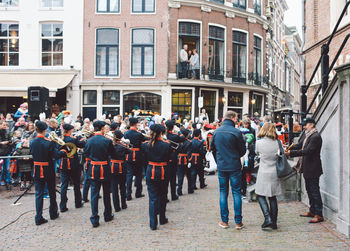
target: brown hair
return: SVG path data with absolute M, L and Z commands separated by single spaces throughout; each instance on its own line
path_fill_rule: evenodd
M 273 123 L 267 122 L 268 123 L 264 123 L 263 127 L 260 130 L 257 136 L 259 138 L 268 137 L 274 140 L 275 140 L 279 137 L 277 137 L 275 125 Z

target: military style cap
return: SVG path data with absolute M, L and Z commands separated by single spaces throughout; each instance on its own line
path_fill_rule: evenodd
M 64 130 L 67 131 L 74 129 L 74 127 L 70 124 L 64 124 L 63 127 Z
M 41 121 L 37 121 L 35 124 L 36 128 L 40 131 L 42 131 L 46 130 L 48 126 L 47 125 L 46 123 Z

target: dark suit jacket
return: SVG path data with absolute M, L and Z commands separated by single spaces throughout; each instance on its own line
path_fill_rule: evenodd
M 298 144 L 294 145 L 291 149 L 290 154 L 291 157 L 303 156 L 301 166 L 304 178 L 317 178 L 323 174 L 321 160 L 320 155 L 322 144 L 322 139 L 319 133 L 315 131 L 315 133 L 311 135 L 307 141 L 303 150 L 302 149 L 303 142 L 306 136 L 304 133 Z

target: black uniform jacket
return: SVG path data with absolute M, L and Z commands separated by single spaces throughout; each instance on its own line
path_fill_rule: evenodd
M 34 179 L 42 179 L 51 178 L 55 177 L 55 172 L 53 164 L 53 159 L 57 159 L 62 157 L 66 157 L 67 152 L 64 149 L 60 150 L 56 148 L 56 143 L 45 137 L 41 135 L 39 135 L 30 142 L 30 152 L 33 157 L 34 167 L 33 175 Z
M 80 168 L 79 164 L 79 160 L 78 155 L 76 152 L 74 155 L 69 158 L 63 157 L 65 158 L 61 158 L 60 169 L 66 171 L 76 170 Z M 78 149 L 79 148 L 84 148 L 86 143 L 86 141 L 81 137 L 80 136 L 78 137 L 66 135 L 64 135 L 64 142 L 68 143 L 72 143 L 76 145 Z
M 188 155 L 190 159 L 191 165 L 199 165 L 203 164 L 203 160 L 205 156 L 206 152 L 204 148 L 204 141 L 200 139 L 197 137 L 195 137 L 192 141 L 189 153 L 188 154 Z
M 95 133 L 95 135 L 88 140 L 84 149 L 84 153 L 87 159 L 89 159 L 88 164 L 88 177 L 93 180 L 102 181 L 110 179 L 111 171 L 111 167 L 109 161 L 111 156 L 112 159 L 116 157 L 115 149 L 111 140 L 99 133 Z
M 182 134 L 177 134 L 171 131 L 169 131 L 167 135 L 167 139 L 168 139 L 174 142 L 179 143 L 184 142 L 185 138 Z M 171 162 L 175 164 L 177 163 L 177 155 L 178 155 L 176 150 L 173 149 L 171 157 Z
M 291 149 L 290 154 L 291 157 L 302 156 L 301 170 L 302 170 L 304 178 L 318 178 L 323 174 L 321 160 L 320 155 L 322 144 L 322 139 L 319 133 L 315 131 L 308 139 L 302 151 L 302 147 L 305 137 L 305 133 L 300 140 L 298 144 L 294 145 Z
M 167 179 L 169 174 L 169 160 L 171 156 L 172 152 L 172 148 L 171 148 L 169 143 L 161 139 L 160 139 L 155 142 L 153 146 L 147 142 L 142 145 L 142 152 L 143 152 L 147 162 L 148 163 L 146 173 L 146 180 L 153 180 L 158 181 Z
M 179 167 L 185 167 L 187 168 L 188 161 L 190 156 L 188 155 L 191 149 L 191 141 L 187 139 L 184 139 L 186 140 L 182 143 L 180 145 L 178 149 L 178 163 Z
M 112 175 L 126 175 L 126 167 L 125 162 L 127 154 L 132 153 L 132 151 L 120 145 L 117 144 L 114 146 L 115 150 L 115 155 L 111 160 L 111 171 Z M 117 143 L 120 143 L 120 141 L 117 141 Z
M 125 140 L 126 139 L 129 139 L 132 146 L 133 146 L 133 150 L 127 156 L 127 161 L 130 163 L 132 163 L 138 166 L 142 166 L 144 163 L 144 158 L 140 152 L 142 143 L 145 141 L 145 137 L 141 133 L 136 130 L 131 128 L 131 129 L 127 131 L 124 135 Z

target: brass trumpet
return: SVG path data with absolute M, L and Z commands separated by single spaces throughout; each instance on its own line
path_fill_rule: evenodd
M 68 151 L 67 158 L 71 158 L 76 152 L 77 150 L 77 146 L 73 143 L 67 142 L 67 143 L 65 142 L 60 138 L 58 136 L 53 130 L 49 135 L 49 139 L 50 139 L 58 144 L 62 146 L 66 146 L 67 147 L 69 152 Z

